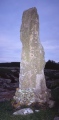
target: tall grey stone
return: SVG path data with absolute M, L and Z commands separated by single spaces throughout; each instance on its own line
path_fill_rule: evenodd
M 24 104 L 28 105 L 34 102 L 38 102 L 43 103 L 47 102 L 48 98 L 48 94 L 46 85 L 44 73 L 45 61 L 44 54 L 44 50 L 39 39 L 39 17 L 38 15 L 37 10 L 34 6 L 33 8 L 31 8 L 23 12 L 22 21 L 20 32 L 20 37 L 22 44 L 22 48 L 21 61 L 20 68 L 19 83 L 19 87 L 16 91 L 14 98 L 17 101 L 21 103 L 19 104 Z

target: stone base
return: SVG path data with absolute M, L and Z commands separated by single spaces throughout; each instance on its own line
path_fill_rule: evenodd
M 15 102 L 20 102 L 20 105 L 29 105 L 33 103 L 34 101 L 35 103 L 35 98 L 34 89 L 22 90 L 18 88 L 17 89 L 15 95 L 13 98 L 15 98 L 13 99 L 17 101 Z
M 17 88 L 16 92 L 14 97 L 13 97 L 17 104 L 16 107 L 23 106 L 23 105 L 28 106 L 32 104 L 37 102 L 41 104 L 47 103 L 49 106 L 50 108 L 52 103 L 53 104 L 55 103 L 51 100 L 48 99 L 51 97 L 50 90 L 49 92 L 47 88 L 47 91 L 44 91 L 40 93 L 39 90 L 34 89 L 36 88 L 26 90 L 22 90 L 18 88 Z M 52 106 L 53 108 L 53 105 Z

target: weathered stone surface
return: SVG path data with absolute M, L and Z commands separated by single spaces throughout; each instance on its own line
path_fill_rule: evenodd
M 47 95 L 50 95 L 47 92 L 46 84 L 45 80 L 44 71 L 45 63 L 44 54 L 44 50 L 39 39 L 39 17 L 37 11 L 38 10 L 34 7 L 35 8 L 31 8 L 23 12 L 22 21 L 22 23 L 20 31 L 20 37 L 22 44 L 22 48 L 21 61 L 20 68 L 19 85 L 19 90 L 18 88 L 15 94 L 14 98 L 16 101 L 20 101 L 20 104 L 28 104 L 28 105 L 34 102 L 39 102 L 44 103 L 48 101 L 48 99 Z

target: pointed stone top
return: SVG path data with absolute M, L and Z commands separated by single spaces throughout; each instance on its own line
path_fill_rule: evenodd
M 37 13 L 37 8 L 35 7 L 31 7 L 33 8 L 30 8 L 24 11 L 25 12 L 29 11 L 28 12 L 36 11 Z
M 31 7 L 33 8 L 30 8 L 26 10 L 23 12 L 23 16 L 26 16 L 24 15 L 29 16 L 30 15 L 31 17 L 34 13 L 37 17 L 38 12 L 37 14 L 37 10 L 36 7 Z

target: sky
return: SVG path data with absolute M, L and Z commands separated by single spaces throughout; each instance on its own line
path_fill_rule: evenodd
M 59 0 L 0 0 L 0 63 L 3 62 L 21 62 L 21 58 L 22 44 L 20 38 L 20 29 L 22 20 L 22 16 L 23 12 L 24 11 L 30 8 L 35 7 L 36 7 L 39 15 L 39 38 L 44 48 L 45 54 L 45 61 L 52 60 L 56 62 L 59 62 Z

